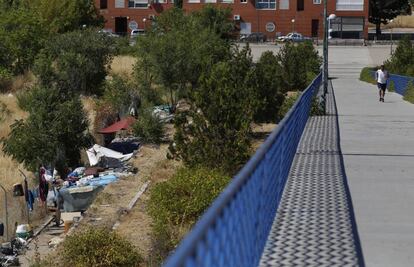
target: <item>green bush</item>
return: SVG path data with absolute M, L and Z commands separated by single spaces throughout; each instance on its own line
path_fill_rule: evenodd
M 414 104 L 414 86 L 412 82 L 408 82 L 410 83 L 408 84 L 403 98 L 404 100 Z
M 193 168 L 182 168 L 169 180 L 165 182 L 157 184 L 151 191 L 149 203 L 149 213 L 153 220 L 153 230 L 157 245 L 157 252 L 161 258 L 165 257 L 179 242 L 189 229 L 198 219 L 230 181 L 230 177 L 217 170 L 210 169 L 199 167 Z
M 388 91 L 391 92 L 395 92 L 395 85 L 394 81 L 389 80 L 391 81 L 389 82 Z
M 266 51 L 261 56 L 256 65 L 254 76 L 257 85 L 256 90 L 256 95 L 255 99 L 259 101 L 257 110 L 255 111 L 254 118 L 254 122 L 276 122 L 278 111 L 283 102 L 285 97 L 283 93 L 281 84 L 282 79 L 281 74 L 281 68 L 278 63 L 277 58 L 271 51 Z
M 362 69 L 360 75 L 360 80 L 366 82 L 374 84 L 376 84 L 376 82 L 374 78 L 371 73 L 373 70 L 374 69 L 370 67 L 366 67 Z
M 5 92 L 10 88 L 12 81 L 12 76 L 10 72 L 7 69 L 0 67 L 0 92 Z
M 147 143 L 160 144 L 165 134 L 164 125 L 158 117 L 152 113 L 151 107 L 146 109 L 141 109 L 139 113 L 139 117 L 137 121 L 133 126 L 133 130 L 135 135 L 141 138 L 142 141 Z
M 321 58 L 311 43 L 305 42 L 297 45 L 288 43 L 282 47 L 277 56 L 280 66 L 281 64 L 282 78 L 282 85 L 285 92 L 290 91 L 300 91 L 304 90 L 320 71 L 320 67 L 322 62 Z
M 321 116 L 325 115 L 323 104 L 324 103 L 320 103 L 317 97 L 313 97 L 311 105 L 310 116 Z
M 279 121 L 282 120 L 292 107 L 295 103 L 298 98 L 299 98 L 300 94 L 296 94 L 291 96 L 285 98 L 285 99 L 279 111 L 278 115 Z
M 392 73 L 403 75 L 412 76 L 414 75 L 414 48 L 409 38 L 407 37 L 400 40 L 398 45 L 396 49 L 390 59 L 385 62 L 386 69 L 387 69 Z
M 175 131 L 173 143 L 169 148 L 169 158 L 181 159 L 189 167 L 200 165 L 207 167 L 224 169 L 231 174 L 235 173 L 250 157 L 251 139 L 250 141 L 251 125 L 256 105 L 256 87 L 252 83 L 251 77 L 254 70 L 249 48 L 244 48 L 232 54 L 233 60 L 219 63 L 213 66 L 209 72 L 204 73 L 198 89 L 191 92 L 192 101 L 190 109 L 185 111 L 178 111 L 175 117 Z
M 96 266 L 123 266 L 138 266 L 139 263 L 142 262 L 142 258 L 134 246 L 127 240 L 116 233 L 104 228 L 92 228 L 76 233 L 67 237 L 63 243 L 62 258 L 66 265 L 67 266 L 85 267 Z
M 117 111 L 121 114 L 127 114 L 131 105 L 137 106 L 139 100 L 138 91 L 135 85 L 126 78 L 119 75 L 113 75 L 111 80 L 105 80 L 103 99 L 104 102 L 111 105 L 113 109 Z

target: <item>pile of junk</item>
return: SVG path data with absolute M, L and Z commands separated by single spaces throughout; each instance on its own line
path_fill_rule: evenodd
M 18 256 L 22 254 L 27 247 L 27 238 L 29 238 L 29 235 L 34 233 L 31 228 L 30 225 L 26 224 L 24 225 L 18 225 L 16 232 L 16 236 L 11 241 L 0 244 L 0 266 L 3 267 L 16 266 L 20 266 L 20 264 Z M 4 232 L 4 225 L 0 222 L 0 236 L 3 236 Z

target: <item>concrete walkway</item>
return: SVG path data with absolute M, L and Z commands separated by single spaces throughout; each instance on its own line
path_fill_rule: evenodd
M 414 104 L 410 104 L 402 100 L 401 96 L 390 92 L 385 97 L 385 103 L 379 103 L 377 89 L 372 85 L 358 81 L 359 71 L 363 66 L 381 63 L 382 57 L 387 54 L 376 51 L 371 51 L 367 48 L 346 51 L 330 48 L 330 76 L 334 77 L 333 83 L 338 109 L 341 146 L 359 234 L 366 266 L 414 266 Z

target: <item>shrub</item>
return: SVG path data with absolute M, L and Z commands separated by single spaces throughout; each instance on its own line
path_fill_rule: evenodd
M 318 53 L 310 42 L 306 42 L 297 45 L 289 43 L 282 47 L 277 56 L 282 72 L 282 85 L 285 91 L 300 91 L 304 90 L 320 71 L 320 67 L 322 62 L 321 57 L 318 56 Z
M 107 104 L 111 105 L 113 109 L 117 111 L 122 115 L 127 114 L 131 105 L 135 107 L 135 109 L 138 104 L 139 100 L 138 92 L 134 84 L 129 81 L 125 78 L 119 75 L 113 75 L 111 80 L 107 80 L 105 83 L 104 90 L 103 101 Z
M 93 94 L 100 95 L 103 93 L 102 87 L 108 72 L 109 64 L 112 59 L 116 49 L 113 39 L 105 35 L 100 34 L 93 30 L 85 30 L 65 33 L 57 35 L 47 43 L 45 48 L 37 58 L 35 71 L 42 84 L 53 82 L 57 83 L 59 88 L 63 89 L 68 92 L 73 92 L 91 95 Z
M 3 152 L 19 162 L 24 164 L 26 168 L 33 171 L 43 164 L 53 164 L 61 174 L 64 173 L 65 168 L 69 166 L 78 166 L 80 158 L 80 150 L 89 146 L 92 142 L 90 134 L 87 132 L 88 126 L 88 121 L 79 96 L 70 97 L 59 90 L 55 88 L 36 87 L 27 92 L 19 99 L 19 106 L 30 114 L 26 120 L 20 120 L 16 121 L 10 126 L 11 130 L 9 135 L 1 140 L 3 147 Z M 22 104 L 20 99 L 24 99 Z
M 284 95 L 282 91 L 281 80 L 282 80 L 281 73 L 281 69 L 278 63 L 277 58 L 270 50 L 262 54 L 256 65 L 255 74 L 257 89 L 255 100 L 259 101 L 258 107 L 254 115 L 255 122 L 276 122 L 278 111 L 284 100 Z
M 321 116 L 325 115 L 324 106 L 323 108 L 323 103 L 320 102 L 318 98 L 319 97 L 313 97 L 311 105 L 310 114 L 310 116 Z
M 127 240 L 116 233 L 104 228 L 92 228 L 76 233 L 67 237 L 63 243 L 62 258 L 67 266 L 85 267 L 94 266 L 138 266 L 139 263 L 142 262 L 142 258 L 134 246 Z
M 391 58 L 385 62 L 386 68 L 391 72 L 396 74 L 405 75 L 412 75 L 414 70 L 414 48 L 409 37 L 405 37 L 401 40 L 400 40 L 398 45 Z
M 7 69 L 0 67 L 0 92 L 5 92 L 11 87 L 12 81 L 12 76 L 10 72 Z
M 395 85 L 394 81 L 390 80 L 388 88 L 389 93 L 390 92 L 395 92 Z
M 373 76 L 372 75 L 373 68 L 369 67 L 366 67 L 362 69 L 360 75 L 360 80 L 366 82 L 374 84 L 376 84 L 376 82 Z
M 409 84 L 408 84 L 403 98 L 404 100 L 414 104 L 414 87 L 413 82 L 409 82 Z
M 141 109 L 141 112 L 139 112 L 139 117 L 137 121 L 133 126 L 133 130 L 135 135 L 141 138 L 142 141 L 149 143 L 160 144 L 165 134 L 164 125 L 157 116 L 152 113 L 152 109 Z
M 283 119 L 295 103 L 298 98 L 299 98 L 300 94 L 296 94 L 291 96 L 286 97 L 280 109 L 279 110 L 278 117 L 279 121 Z
M 188 230 L 198 219 L 230 181 L 230 177 L 217 170 L 198 167 L 192 168 L 181 168 L 170 180 L 158 184 L 152 189 L 149 202 L 149 213 L 153 220 L 153 231 L 156 239 L 159 256 L 164 257 L 176 246 Z
M 251 78 L 253 74 L 252 61 L 249 48 L 234 52 L 232 60 L 219 63 L 212 67 L 211 71 L 203 73 L 198 90 L 191 92 L 193 101 L 189 110 L 177 113 L 175 117 L 175 130 L 174 141 L 170 148 L 169 157 L 183 160 L 188 167 L 200 165 L 207 167 L 224 169 L 230 173 L 234 173 L 246 162 L 250 155 L 251 142 L 250 137 L 251 129 L 250 125 L 253 120 L 253 114 L 257 105 L 255 99 L 256 85 L 252 85 Z

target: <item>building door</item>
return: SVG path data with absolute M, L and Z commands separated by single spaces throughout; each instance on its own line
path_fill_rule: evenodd
M 127 18 L 125 17 L 115 17 L 115 31 L 117 34 L 124 35 L 127 33 Z
M 319 20 L 317 19 L 312 19 L 312 37 L 318 37 L 319 24 Z

